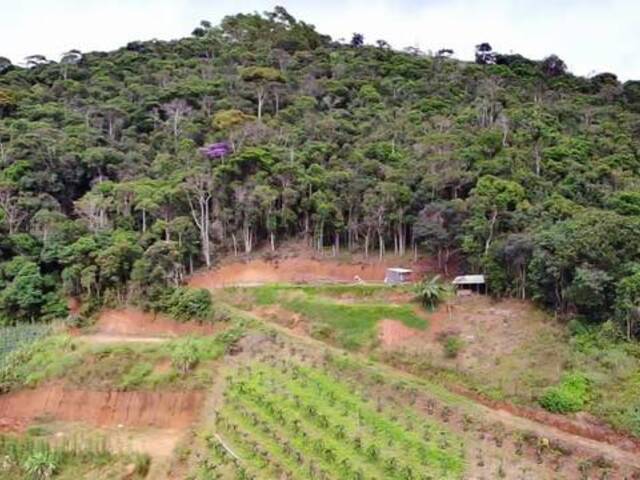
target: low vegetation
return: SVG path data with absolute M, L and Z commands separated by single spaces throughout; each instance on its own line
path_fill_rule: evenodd
M 103 442 L 87 440 L 68 442 L 58 442 L 55 446 L 48 442 L 27 436 L 22 438 L 12 436 L 0 435 L 0 480 L 48 480 L 52 478 L 59 480 L 75 480 L 79 478 L 90 478 L 98 480 L 105 480 L 124 477 L 133 480 L 146 478 L 149 468 L 149 456 L 136 454 L 114 454 L 108 451 Z
M 187 287 L 177 287 L 172 289 L 167 289 L 158 305 L 157 304 L 156 309 L 167 314 L 178 321 L 198 321 L 200 322 L 213 320 L 215 315 L 214 306 L 211 294 L 208 290 L 202 289 L 195 289 Z
M 303 321 L 309 322 L 310 331 L 312 335 L 351 350 L 375 346 L 377 339 L 377 326 L 379 321 L 385 319 L 397 320 L 412 328 L 425 329 L 428 321 L 416 311 L 416 306 L 405 302 L 398 304 L 389 301 L 390 294 L 409 293 L 403 288 L 397 290 L 392 287 L 380 286 L 318 286 L 266 285 L 258 287 L 243 289 L 231 289 L 229 293 L 231 301 L 236 301 L 238 305 L 251 310 L 255 306 L 274 306 L 299 315 Z
M 587 403 L 590 390 L 589 381 L 584 375 L 575 373 L 565 375 L 559 385 L 548 388 L 540 399 L 540 404 L 549 411 L 556 413 L 573 413 L 583 410 Z
M 417 297 L 426 308 L 433 309 L 451 293 L 449 288 L 441 281 L 439 276 L 437 275 L 430 278 L 426 278 L 416 285 L 415 289 Z
M 10 326 L 0 327 L 0 371 L 4 366 L 5 362 L 12 352 L 25 347 L 34 342 L 50 334 L 53 330 L 53 325 L 44 323 L 21 323 L 14 326 Z
M 100 345 L 91 345 L 66 335 L 51 336 L 14 353 L 7 363 L 7 367 L 0 372 L 0 390 L 7 391 L 24 387 L 33 387 L 46 380 L 61 379 L 84 388 L 125 390 L 167 388 L 202 388 L 211 383 L 213 373 L 210 367 L 212 361 L 221 358 L 242 335 L 243 327 L 235 326 L 214 336 L 186 337 L 148 344 L 120 343 Z
M 322 371 L 296 362 L 277 361 L 272 364 L 254 363 L 229 377 L 229 386 L 225 393 L 225 406 L 216 414 L 216 427 L 219 434 L 208 436 L 208 443 L 215 461 L 208 466 L 200 465 L 202 470 L 228 478 L 309 478 L 397 479 L 404 480 L 419 478 L 453 479 L 462 477 L 464 463 L 460 450 L 460 439 L 441 427 L 426 420 L 411 423 L 398 420 L 401 412 L 389 411 L 355 394 L 351 388 Z

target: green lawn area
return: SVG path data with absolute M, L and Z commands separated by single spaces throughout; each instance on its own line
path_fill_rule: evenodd
M 411 303 L 394 304 L 389 299 L 390 294 L 407 293 L 407 287 L 400 288 L 377 285 L 339 285 L 307 286 L 285 285 L 267 285 L 242 289 L 228 289 L 230 294 L 241 292 L 241 300 L 235 299 L 239 307 L 250 308 L 256 305 L 263 306 L 276 305 L 284 309 L 298 314 L 311 323 L 311 334 L 319 338 L 335 341 L 339 346 L 353 350 L 371 346 L 375 343 L 377 335 L 377 325 L 380 320 L 387 319 L 397 320 L 409 327 L 424 330 L 427 326 L 427 320 L 417 313 L 421 307 Z

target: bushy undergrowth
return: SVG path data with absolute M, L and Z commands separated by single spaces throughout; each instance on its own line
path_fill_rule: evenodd
M 5 361 L 5 366 L 0 371 L 0 392 L 8 391 L 18 386 L 34 386 L 44 379 L 62 375 L 81 359 L 76 351 L 76 346 L 68 335 L 55 335 L 37 341 L 11 353 Z
M 160 309 L 179 321 L 188 321 L 192 320 L 199 321 L 205 321 L 212 320 L 214 316 L 214 308 L 211 294 L 208 290 L 202 289 L 195 289 L 187 287 L 177 287 L 166 292 L 160 303 Z
M 456 358 L 464 347 L 464 341 L 457 335 L 446 335 L 442 341 L 445 355 L 448 358 Z
M 559 385 L 548 388 L 544 394 L 540 399 L 540 404 L 546 409 L 555 413 L 571 413 L 580 411 L 584 409 L 589 399 L 590 388 L 588 379 L 582 373 L 573 373 L 565 376 Z

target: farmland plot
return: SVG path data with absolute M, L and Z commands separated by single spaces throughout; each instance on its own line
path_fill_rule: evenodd
M 18 349 L 26 346 L 48 335 L 52 332 L 52 325 L 43 323 L 35 324 L 22 323 L 15 326 L 0 327 L 0 370 L 4 367 L 6 357 L 10 354 Z
M 345 384 L 328 374 L 297 361 L 274 362 L 257 362 L 241 368 L 230 378 L 223 407 L 216 416 L 216 433 L 208 438 L 211 456 L 209 468 L 221 478 L 358 479 L 450 479 L 461 478 L 464 466 L 462 441 L 455 435 L 430 421 L 413 422 L 400 411 L 388 411 L 380 405 L 356 394 Z

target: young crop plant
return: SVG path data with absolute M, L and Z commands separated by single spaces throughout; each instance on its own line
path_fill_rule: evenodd
M 287 361 L 284 365 L 274 360 L 272 363 L 257 362 L 234 373 L 225 393 L 225 402 L 217 417 L 217 431 L 241 457 L 245 468 L 253 471 L 277 473 L 287 469 L 293 478 L 409 480 L 421 478 L 456 479 L 461 477 L 464 465 L 462 454 L 456 446 L 460 444 L 451 433 L 437 425 L 431 425 L 441 434 L 425 440 L 410 422 L 403 422 L 392 412 L 376 406 L 376 402 L 356 392 L 348 385 L 314 367 L 295 361 Z M 257 478 L 276 478 L 262 472 Z

